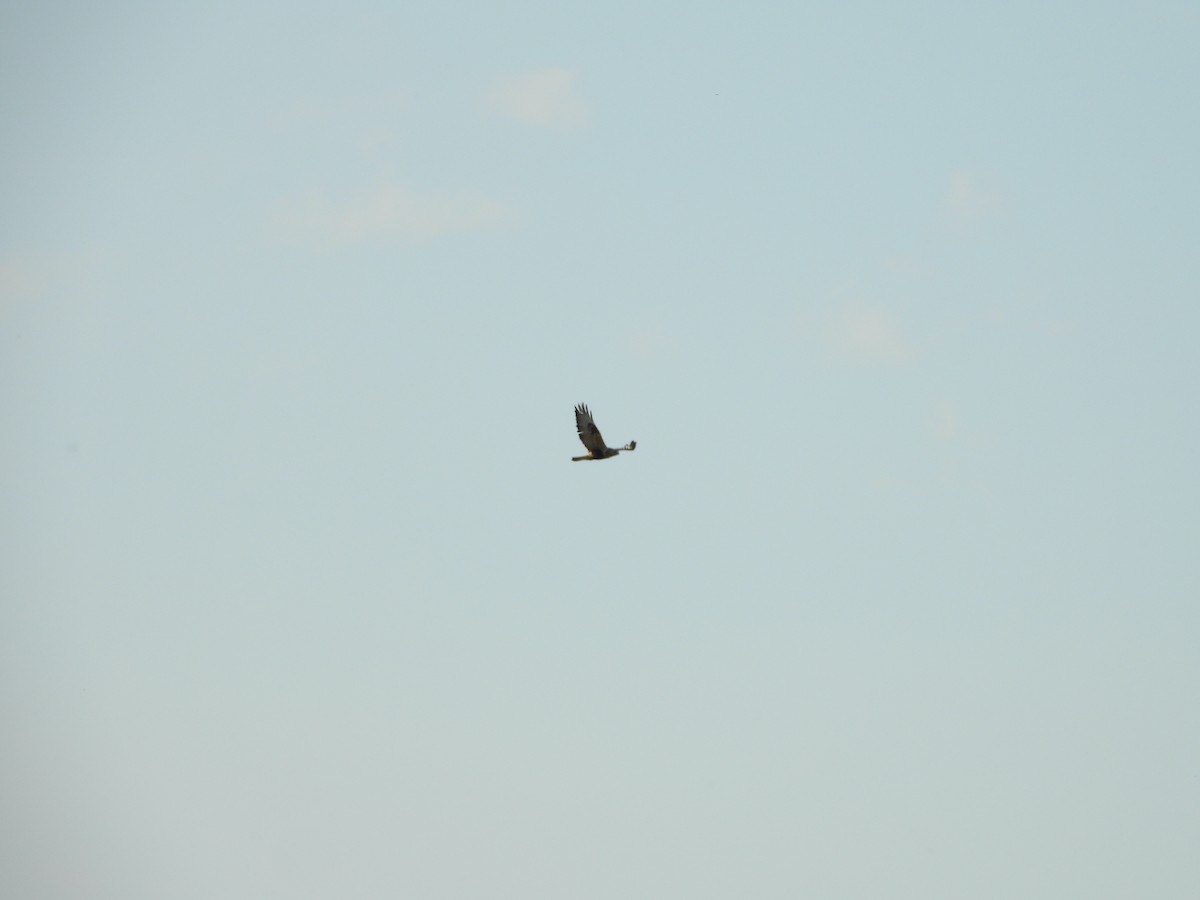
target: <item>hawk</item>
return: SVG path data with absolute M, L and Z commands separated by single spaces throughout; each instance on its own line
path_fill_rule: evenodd
M 621 448 L 611 448 L 606 445 L 586 405 L 580 404 L 575 407 L 575 417 L 579 438 L 589 453 L 583 456 L 573 457 L 571 461 L 599 460 L 615 457 L 623 450 L 632 451 L 636 449 L 636 441 L 632 441 Z

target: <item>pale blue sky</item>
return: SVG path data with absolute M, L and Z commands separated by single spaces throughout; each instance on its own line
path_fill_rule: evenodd
M 27 898 L 964 898 L 1191 898 L 1200 895 L 1200 615 L 1198 375 L 1200 13 L 1189 3 L 659 4 L 502 4 L 5 4 L 0 15 L 0 728 L 0 896 Z M 577 465 L 572 405 L 588 402 L 610 445 L 637 439 L 637 452 Z

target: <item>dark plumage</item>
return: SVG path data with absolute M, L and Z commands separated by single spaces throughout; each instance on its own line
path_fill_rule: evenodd
M 633 441 L 621 448 L 611 448 L 606 445 L 586 405 L 582 404 L 575 407 L 575 415 L 578 434 L 581 441 L 589 453 L 583 456 L 573 457 L 571 461 L 596 460 L 606 459 L 618 455 L 622 450 L 631 451 L 636 450 L 636 441 Z

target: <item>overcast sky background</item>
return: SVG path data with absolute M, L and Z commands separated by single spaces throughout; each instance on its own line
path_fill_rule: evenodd
M 1200 13 L 1192 2 L 691 4 L 519 3 L 3 4 L 0 24 L 0 895 L 17 898 L 965 898 L 1200 897 L 1200 546 L 1197 412 L 1200 257 Z M 611 462 L 577 464 L 572 406 L 588 402 L 609 444 L 639 447 Z

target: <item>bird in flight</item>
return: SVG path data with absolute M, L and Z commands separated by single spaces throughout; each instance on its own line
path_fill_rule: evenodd
M 575 407 L 576 424 L 580 440 L 589 452 L 583 456 L 573 457 L 571 461 L 599 460 L 615 457 L 623 450 L 632 451 L 636 449 L 636 441 L 632 441 L 621 448 L 611 448 L 606 445 L 586 405 L 580 404 Z

